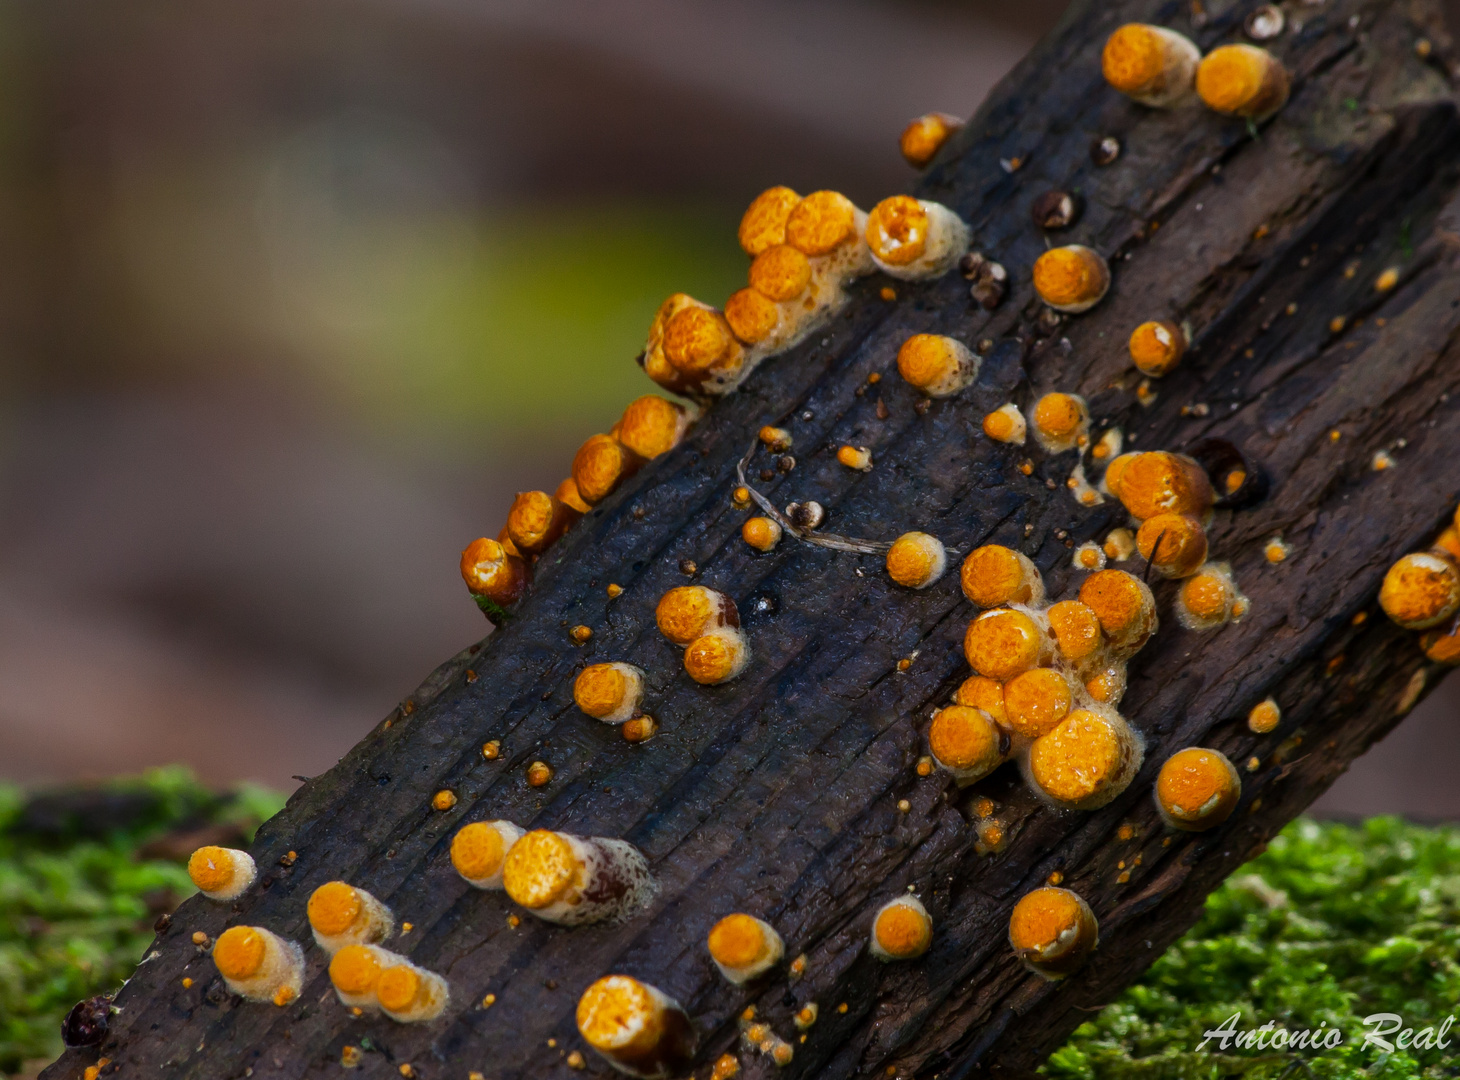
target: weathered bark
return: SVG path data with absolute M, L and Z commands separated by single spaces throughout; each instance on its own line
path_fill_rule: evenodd
M 553 1075 L 579 1042 L 572 1014 L 581 989 L 608 971 L 639 975 L 685 1003 L 702 1035 L 697 1076 L 737 1040 L 736 1018 L 749 1003 L 796 1049 L 784 1076 L 956 1075 L 1029 1069 L 1195 921 L 1204 896 L 1401 718 L 1436 674 L 1374 604 L 1378 581 L 1394 557 L 1427 544 L 1460 496 L 1460 340 L 1460 135 L 1432 7 L 1398 0 L 1292 5 L 1289 31 L 1273 45 L 1296 75 L 1291 103 L 1258 133 L 1198 108 L 1159 114 L 1132 104 L 1102 85 L 1097 55 L 1109 30 L 1133 17 L 1190 30 L 1186 4 L 1127 1 L 1080 4 L 940 157 L 918 188 L 971 220 L 979 247 L 1010 269 L 1011 298 L 991 315 L 971 305 L 957 275 L 878 298 L 884 280 L 863 281 L 846 316 L 805 345 L 768 364 L 549 553 L 516 616 L 485 643 L 449 661 L 331 772 L 306 784 L 254 844 L 265 878 L 236 905 L 187 902 L 122 993 L 105 1053 L 122 1075 L 217 1078 L 333 1075 L 344 1045 L 371 1045 L 362 1072 L 383 1077 L 408 1061 L 421 1077 Z M 914 772 L 929 713 L 968 672 L 959 645 L 970 611 L 954 575 L 918 594 L 891 586 L 877 558 L 819 550 L 789 541 L 762 558 L 743 545 L 729 497 L 736 462 L 761 423 L 782 422 L 796 435 L 796 469 L 763 485 L 777 503 L 817 498 L 836 532 L 881 539 L 924 528 L 960 554 L 987 540 L 1018 546 L 1039 563 L 1054 598 L 1074 594 L 1069 547 L 1124 522 L 1118 503 L 1085 510 L 1064 489 L 1074 455 L 1048 457 L 991 443 L 978 432 L 985 411 L 1055 388 L 1082 392 L 1103 424 L 1120 423 L 1139 449 L 1182 449 L 1207 436 L 1228 439 L 1268 472 L 1272 490 L 1258 506 L 1217 512 L 1209 535 L 1253 603 L 1247 620 L 1206 635 L 1181 630 L 1169 615 L 1174 586 L 1157 587 L 1164 626 L 1135 660 L 1122 711 L 1146 736 L 1146 766 L 1124 796 L 1098 813 L 1054 812 L 1033 800 L 1010 766 L 968 791 Z M 305 900 L 316 885 L 339 877 L 369 888 L 413 924 L 403 950 L 450 979 L 454 1002 L 443 1021 L 417 1028 L 353 1017 L 333 999 L 319 951 L 311 948 L 305 994 L 286 1009 L 230 999 L 190 935 L 248 921 L 306 942 Z M 630 840 L 648 855 L 661 888 L 650 913 L 621 925 L 563 929 L 513 914 L 504 896 L 470 890 L 449 867 L 448 839 L 462 822 L 490 817 Z M 687 559 L 741 604 L 756 658 L 751 670 L 722 688 L 693 685 L 651 614 Z M 1089 205 L 1070 235 L 1110 255 L 1115 286 L 1097 309 L 1042 331 L 1027 281 L 1045 239 L 1030 225 L 1029 203 L 1050 186 L 1082 191 Z M 1058 869 L 1101 919 L 1101 947 L 1085 970 L 1059 985 L 1020 968 L 1004 939 L 1012 903 Z M 1229 823 L 1207 834 L 1171 834 L 1157 820 L 1149 788 L 1163 758 L 1194 743 L 1260 760 Z M 779 973 L 743 991 L 719 979 L 703 950 L 708 927 L 733 909 L 762 914 L 808 962 L 799 982 Z M 995 342 L 974 388 L 923 409 L 891 364 L 899 342 L 922 329 Z M 614 658 L 641 665 L 661 734 L 637 746 L 572 707 L 571 678 L 584 662 Z M 1137 404 L 1124 344 L 1131 326 L 1152 316 L 1190 320 L 1196 347 L 1147 408 Z M 917 963 L 880 965 L 864 949 L 871 910 L 914 885 L 937 920 L 934 949 Z M 978 855 L 967 804 L 990 795 L 1010 836 L 1001 854 Z M 1211 4 L 1212 21 L 1192 34 L 1204 48 L 1236 37 L 1247 5 Z M 1242 720 L 1270 692 L 1285 710 L 1279 731 L 1255 737 Z M 868 445 L 877 465 L 865 476 L 836 464 L 835 445 Z M 1121 159 L 1097 169 L 1086 150 L 1103 133 L 1122 139 Z M 1261 541 L 1280 530 L 1295 549 L 1285 564 L 1268 566 Z M 806 1001 L 820 1004 L 820 1020 L 799 1043 L 789 1018 Z M 78 1077 L 95 1051 L 68 1053 L 47 1077 Z M 541 758 L 557 771 L 547 788 L 528 787 L 524 766 Z M 1369 456 L 1404 439 L 1392 470 L 1372 472 Z M 1389 264 L 1404 269 L 1398 288 L 1380 295 L 1371 282 Z M 776 1072 L 764 1056 L 740 1053 L 746 1076 Z M 430 808 L 441 787 L 460 796 L 449 813 Z M 566 635 L 579 622 L 595 630 L 586 648 Z M 485 739 L 502 740 L 501 758 L 482 760 Z M 1420 35 L 1437 43 L 1428 61 L 1414 51 Z

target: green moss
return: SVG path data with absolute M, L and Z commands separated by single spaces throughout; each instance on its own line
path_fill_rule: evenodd
M 1450 1077 L 1460 1072 L 1460 1029 L 1448 1032 L 1451 1047 L 1384 1052 L 1377 1046 L 1364 1047 L 1366 1015 L 1396 1013 L 1416 1032 L 1460 1012 L 1460 827 L 1420 828 L 1392 818 L 1375 818 L 1358 827 L 1300 821 L 1288 827 L 1259 858 L 1248 864 L 1209 898 L 1201 921 L 1116 1001 L 1079 1029 L 1041 1070 L 1053 1080 L 1180 1080 L 1226 1076 L 1345 1078 Z M 1205 1034 L 1237 1013 L 1236 1031 L 1255 1029 L 1269 1021 L 1288 1030 L 1340 1028 L 1344 1041 L 1337 1048 L 1291 1052 L 1256 1049 L 1196 1050 Z
M 176 828 L 236 823 L 247 835 L 282 806 L 282 797 L 251 786 L 221 797 L 200 786 L 186 770 L 171 768 L 94 789 L 56 792 L 31 802 L 15 787 L 0 785 L 0 1073 L 18 1072 L 23 1062 L 54 1058 L 60 1051 L 59 1021 L 76 1001 L 118 988 L 151 942 L 155 918 L 195 891 L 181 862 L 137 858 L 137 849 Z

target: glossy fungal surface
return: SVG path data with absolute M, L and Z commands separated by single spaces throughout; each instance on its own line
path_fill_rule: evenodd
M 582 993 L 575 1012 L 578 1031 L 591 1048 L 618 1071 L 647 1080 L 659 1080 L 685 1071 L 691 1066 L 697 1044 L 695 1031 L 686 1012 L 677 1002 L 652 985 L 625 975 L 609 975 L 595 981 Z
M 475 888 L 486 890 L 500 889 L 507 854 L 524 832 L 510 821 L 469 822 L 453 836 L 450 851 L 450 858 L 454 868 L 460 876 Z
M 582 515 L 553 496 L 541 491 L 519 492 L 508 512 L 507 523 L 508 535 L 519 552 L 534 555 L 547 550 Z
M 905 160 L 915 168 L 921 169 L 929 163 L 949 137 L 962 127 L 962 120 L 948 113 L 934 112 L 912 119 L 904 129 L 899 140 L 899 149 Z
M 960 583 L 965 596 L 976 605 L 985 609 L 1014 603 L 1034 605 L 1042 604 L 1045 594 L 1042 578 L 1031 560 L 1020 552 L 1001 545 L 990 544 L 973 549 L 960 566 Z
M 262 927 L 240 925 L 229 928 L 219 935 L 212 948 L 213 961 L 231 991 L 249 1000 L 284 1005 L 297 998 L 302 984 L 304 965 L 303 952 L 298 944 L 280 937 Z
M 955 693 L 954 700 L 955 704 L 974 708 L 983 711 L 997 724 L 1004 727 L 1008 726 L 1003 693 L 1003 683 L 981 675 L 973 675 L 963 681 Z
M 947 569 L 947 554 L 943 544 L 934 536 L 921 532 L 908 532 L 899 537 L 886 552 L 885 563 L 889 575 L 897 584 L 914 589 L 923 589 L 937 582 Z
M 1164 451 L 1153 451 L 1124 455 L 1111 463 L 1104 479 L 1109 489 L 1139 522 L 1163 513 L 1187 514 L 1202 519 L 1216 499 L 1206 472 L 1191 458 Z
M 645 462 L 642 458 L 610 435 L 596 434 L 585 441 L 575 455 L 572 465 L 572 477 L 582 500 L 591 506 L 607 498 L 625 480 L 632 476 Z
M 760 919 L 744 913 L 733 913 L 719 920 L 711 930 L 707 939 L 707 948 L 716 967 L 727 980 L 736 985 L 744 983 L 764 973 L 779 962 L 784 954 L 784 945 L 780 936 L 771 925 Z
M 587 666 L 576 678 L 574 684 L 574 701 L 585 714 L 608 723 L 621 723 L 631 718 L 637 711 L 642 698 L 643 671 L 635 666 L 620 662 L 607 662 Z
M 231 901 L 242 895 L 257 878 L 257 868 L 251 856 L 242 850 L 209 845 L 196 849 L 190 856 L 188 863 L 188 874 L 194 885 L 208 898 L 217 901 Z
M 375 996 L 375 987 L 381 973 L 386 969 L 407 962 L 404 957 L 376 945 L 362 944 L 352 944 L 344 946 L 334 953 L 329 963 L 328 974 L 340 1002 L 347 1007 L 378 1012 L 380 1006 Z
M 1227 819 L 1235 808 L 1241 793 L 1240 777 L 1231 762 L 1219 751 L 1194 747 L 1179 750 L 1164 762 L 1157 778 L 1154 793 L 1159 812 L 1168 825 L 1186 831 L 1200 831 L 1214 827 Z
M 741 529 L 742 538 L 750 546 L 761 552 L 770 552 L 779 542 L 783 533 L 782 526 L 775 520 L 767 517 L 757 516 L 746 520 Z
M 1182 584 L 1175 607 L 1178 619 L 1186 629 L 1201 631 L 1214 629 L 1229 621 L 1238 621 L 1246 612 L 1246 598 L 1238 591 L 1228 564 L 1208 562 Z
M 1027 424 L 1018 407 L 1012 403 L 1006 403 L 984 417 L 982 427 L 984 434 L 997 441 L 1013 445 L 1024 445 L 1027 435 Z
M 306 911 L 315 941 L 325 952 L 332 954 L 347 945 L 379 943 L 389 937 L 394 931 L 394 917 L 390 909 L 368 892 L 342 881 L 331 881 L 315 889 L 307 902 Z
M 1142 523 L 1136 537 L 1138 551 L 1162 577 L 1181 579 L 1195 573 L 1207 559 L 1208 543 L 1205 530 L 1198 518 L 1185 514 L 1166 513 L 1153 516 Z
M 526 589 L 527 571 L 525 563 L 519 556 L 512 554 L 498 541 L 480 537 L 463 550 L 460 561 L 461 574 L 470 592 L 505 607 L 515 603 Z
M 1143 756 L 1141 742 L 1126 722 L 1107 705 L 1072 711 L 1048 733 L 1033 742 L 1026 764 L 1026 775 L 1032 788 L 1053 805 L 1066 809 L 1091 810 L 1107 804 L 1127 787 L 1139 768 Z
M 1047 632 L 1028 612 L 1011 608 L 997 608 L 982 613 L 970 622 L 964 638 L 964 654 L 976 673 L 1004 682 L 1042 663 L 1049 653 Z
M 1134 364 L 1142 373 L 1151 377 L 1162 377 L 1175 368 L 1183 356 L 1187 345 L 1185 333 L 1178 324 L 1162 320 L 1143 322 L 1132 331 L 1128 344 L 1129 353 Z
M 670 641 L 681 646 L 687 646 L 707 632 L 725 627 L 738 627 L 740 623 L 736 605 L 726 594 L 704 586 L 680 586 L 668 590 L 656 605 L 655 620 L 660 632 Z
M 1093 542 L 1087 542 L 1080 545 L 1074 550 L 1071 560 L 1073 566 L 1079 570 L 1094 571 L 1106 568 L 1107 556 L 1101 546 Z
M 1050 630 L 1054 636 L 1060 656 L 1071 664 L 1082 665 L 1099 658 L 1103 652 L 1105 637 L 1099 618 L 1094 610 L 1080 600 L 1065 600 L 1051 605 L 1046 612 Z
M 1380 605 L 1392 621 L 1405 629 L 1418 630 L 1428 629 L 1439 624 L 1460 610 L 1460 568 L 1448 555 L 1423 552 L 1405 555 L 1395 562 L 1387 571 L 1379 592 Z
M 989 715 L 979 708 L 954 704 L 944 708 L 935 714 L 929 730 L 929 748 L 933 758 L 961 784 L 971 783 L 987 775 L 1005 760 L 1010 750 L 1010 741 L 1007 733 L 990 719 Z
M 1080 585 L 1079 598 L 1095 615 L 1107 640 L 1124 655 L 1138 650 L 1157 628 L 1156 601 L 1148 586 L 1134 575 L 1115 569 L 1107 569 L 1091 575 Z
M 1076 700 L 1075 694 L 1064 674 L 1054 668 L 1036 668 L 1013 677 L 1004 686 L 1004 703 L 1009 726 L 1017 734 L 1032 740 L 1048 734 L 1069 714 Z
M 894 277 L 910 280 L 917 280 L 940 276 L 953 268 L 969 247 L 970 229 L 954 212 L 941 204 L 904 195 L 896 195 L 879 202 L 868 215 L 865 230 L 865 240 L 878 269 Z
M 1289 91 L 1289 76 L 1281 61 L 1264 49 L 1241 43 L 1220 46 L 1202 59 L 1196 71 L 1196 89 L 1203 103 L 1214 111 L 1242 118 L 1261 119 L 1279 110 L 1286 103 Z
M 933 928 L 932 920 L 924 905 L 913 895 L 904 895 L 896 898 L 883 905 L 874 916 L 869 945 L 871 954 L 884 962 L 914 959 L 926 953 L 931 945 Z
M 1054 392 L 1042 396 L 1036 403 L 1030 415 L 1031 425 L 1037 442 L 1046 452 L 1057 453 L 1074 448 L 1088 432 L 1089 420 L 1088 408 L 1083 398 L 1077 395 Z
M 1196 45 L 1179 33 L 1160 26 L 1133 23 L 1120 26 L 1107 40 L 1102 53 L 1102 73 L 1111 86 L 1144 105 L 1160 108 L 1170 107 L 1180 103 L 1191 95 L 1201 54 Z
M 449 987 L 444 977 L 407 961 L 383 968 L 375 982 L 373 994 L 383 1013 L 398 1023 L 416 1023 L 434 1020 L 442 1014 L 449 1002 Z
M 750 662 L 751 654 L 748 638 L 743 630 L 728 625 L 709 630 L 694 640 L 684 650 L 684 668 L 691 678 L 702 685 L 717 685 L 731 680 L 743 672 Z
M 897 365 L 899 373 L 905 381 L 930 397 L 947 397 L 963 389 L 976 378 L 980 367 L 980 360 L 968 347 L 955 339 L 943 335 L 914 334 L 903 343 L 897 354 Z
M 1277 703 L 1272 697 L 1268 697 L 1253 707 L 1249 712 L 1247 719 L 1247 725 L 1250 731 L 1257 734 L 1266 734 L 1276 729 L 1281 720 L 1281 710 Z
M 1110 271 L 1104 258 L 1097 252 L 1082 245 L 1069 245 L 1050 249 L 1038 257 L 1033 267 L 1033 284 L 1041 300 L 1056 311 L 1073 314 L 1084 312 L 1102 300 L 1110 286 Z
M 1009 927 L 1009 940 L 1016 954 L 1034 972 L 1050 979 L 1063 978 L 1078 968 L 1098 945 L 1098 921 L 1089 906 L 1079 895 L 1068 889 L 1046 886 L 1034 890 L 1019 899 L 1011 915 Z
M 646 861 L 638 851 L 623 840 L 595 837 L 587 838 L 539 829 L 527 833 L 509 849 L 503 871 L 503 885 L 510 899 L 542 920 L 568 926 L 626 917 L 644 905 L 652 895 L 653 885 Z
M 690 412 L 683 406 L 656 395 L 643 395 L 628 405 L 612 434 L 628 449 L 646 460 L 652 460 L 669 451 L 681 441 L 691 421 Z
M 753 258 L 772 246 L 785 242 L 787 219 L 802 197 L 789 187 L 777 186 L 764 191 L 754 199 L 743 215 L 738 230 L 738 239 L 743 250 Z

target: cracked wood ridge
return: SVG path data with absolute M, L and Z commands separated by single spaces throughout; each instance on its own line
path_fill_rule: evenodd
M 1249 5 L 1209 4 L 1210 21 L 1194 29 L 1186 3 L 1080 3 L 937 158 L 916 189 L 970 221 L 979 249 L 1009 268 L 1010 298 L 992 313 L 972 303 L 957 273 L 879 299 L 880 278 L 860 282 L 845 316 L 801 346 L 768 362 L 694 427 L 685 441 L 599 506 L 540 562 L 535 586 L 503 629 L 445 665 L 329 773 L 306 784 L 255 841 L 261 881 L 233 905 L 189 900 L 118 997 L 102 1075 L 219 1078 L 335 1076 L 344 1046 L 364 1047 L 360 1075 L 516 1078 L 559 1076 L 580 1042 L 573 1016 L 582 989 L 604 973 L 634 974 L 681 1001 L 701 1034 L 696 1077 L 729 1049 L 747 1077 L 956 1076 L 1029 1070 L 1196 920 L 1203 897 L 1404 715 L 1438 673 L 1376 607 L 1377 586 L 1391 561 L 1430 542 L 1460 489 L 1460 141 L 1436 9 L 1421 2 L 1333 0 L 1292 7 L 1288 31 L 1270 43 L 1295 77 L 1290 104 L 1258 130 L 1198 108 L 1157 113 L 1104 86 L 1098 57 L 1106 36 L 1125 20 L 1170 24 L 1206 49 L 1239 38 Z M 1230 440 L 1270 475 L 1268 498 L 1246 510 L 1218 510 L 1208 535 L 1253 604 L 1246 620 L 1203 635 L 1181 629 L 1172 614 L 1175 583 L 1157 585 L 1162 628 L 1132 662 L 1122 711 L 1146 738 L 1146 765 L 1123 796 L 1095 813 L 1057 812 L 1035 802 L 1010 765 L 968 790 L 916 771 L 930 713 L 968 673 L 960 642 L 971 611 L 953 574 L 919 593 L 892 586 L 878 557 L 786 542 L 764 557 L 743 544 L 730 494 L 747 439 L 765 422 L 793 430 L 799 464 L 762 487 L 776 505 L 813 498 L 827 507 L 829 530 L 879 541 L 924 529 L 961 554 L 984 542 L 1007 543 L 1035 559 L 1055 600 L 1075 595 L 1069 547 L 1126 523 L 1118 502 L 1081 508 L 1064 485 L 1075 457 L 1027 454 L 980 435 L 985 412 L 1056 389 L 1084 394 L 1095 418 L 1124 427 L 1137 449 L 1183 449 L 1208 436 Z M 334 999 L 321 951 L 310 945 L 302 995 L 283 1009 L 230 997 L 191 935 L 249 922 L 308 943 L 305 903 L 314 887 L 337 878 L 368 889 L 414 926 L 392 946 L 450 981 L 453 1001 L 440 1021 L 418 1026 L 352 1015 Z M 660 888 L 650 910 L 626 923 L 568 929 L 513 915 L 504 895 L 473 890 L 452 870 L 446 848 L 462 823 L 487 818 L 628 840 L 647 855 Z M 709 689 L 690 682 L 652 614 L 686 559 L 741 606 L 755 661 L 737 681 Z M 1030 203 L 1050 187 L 1082 192 L 1089 208 L 1067 236 L 1109 257 L 1115 283 L 1095 310 L 1043 329 L 1028 280 L 1044 239 L 1030 224 Z M 1012 904 L 1058 870 L 1100 917 L 1101 945 L 1086 968 L 1062 983 L 1043 982 L 1016 962 L 1005 935 Z M 1149 791 L 1163 759 L 1192 744 L 1259 761 L 1232 819 L 1206 834 L 1163 829 Z M 741 989 L 718 977 L 704 948 L 710 926 L 737 909 L 764 917 L 807 962 L 803 978 L 777 971 Z M 899 343 L 920 330 L 995 342 L 973 387 L 925 408 L 892 365 Z M 660 734 L 636 746 L 573 707 L 571 680 L 586 661 L 638 664 Z M 1151 317 L 1190 322 L 1194 347 L 1148 407 L 1138 404 L 1125 344 L 1131 327 Z M 913 886 L 935 919 L 932 950 L 917 962 L 881 965 L 865 949 L 871 913 Z M 748 1005 L 795 1049 L 787 1067 L 738 1048 L 737 1017 Z M 998 854 L 978 854 L 968 804 L 982 794 L 995 799 L 1009 840 Z M 1283 723 L 1268 736 L 1248 732 L 1246 712 L 1270 693 L 1282 704 Z M 870 447 L 877 465 L 865 474 L 836 464 L 839 443 Z M 45 1077 L 80 1077 L 99 1051 L 69 1051 Z M 1096 168 L 1087 149 L 1102 134 L 1122 140 L 1119 160 Z M 1286 563 L 1267 565 L 1262 541 L 1279 531 L 1293 549 Z M 813 1000 L 821 1017 L 801 1043 L 791 1018 Z M 556 771 L 547 787 L 529 787 L 524 769 L 540 758 Z M 1390 265 L 1401 269 L 1398 287 L 1379 293 L 1372 283 Z M 431 808 L 440 788 L 459 796 L 448 812 Z M 581 622 L 595 631 L 582 648 L 566 632 Z M 1370 469 L 1376 450 L 1391 450 L 1394 468 Z

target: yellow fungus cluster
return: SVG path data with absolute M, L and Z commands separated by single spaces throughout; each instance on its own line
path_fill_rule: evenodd
M 302 985 L 304 966 L 303 952 L 298 944 L 278 936 L 261 926 L 233 926 L 220 934 L 212 948 L 213 961 L 231 991 L 249 1000 L 285 1005 L 297 998 Z
M 1194 42 L 1164 27 L 1135 23 L 1120 26 L 1107 41 L 1102 54 L 1102 70 L 1108 84 L 1135 100 L 1150 107 L 1165 108 L 1184 103 L 1194 92 L 1207 107 L 1222 114 L 1259 120 L 1278 111 L 1287 101 L 1290 77 L 1280 61 L 1263 49 L 1245 43 L 1220 46 L 1203 58 Z
M 1460 665 L 1460 508 L 1456 508 L 1454 516 L 1428 550 L 1403 556 L 1389 568 L 1381 586 L 1379 596 L 1380 605 L 1393 622 L 1406 629 L 1424 631 L 1418 642 L 1429 661 L 1450 665 Z
M 577 1028 L 586 1043 L 616 1069 L 634 1077 L 653 1078 L 682 1074 L 690 1068 L 697 1045 L 696 1033 L 682 1006 L 657 988 L 626 975 L 609 975 L 595 981 L 583 992 L 576 1009 Z
M 660 631 L 668 640 L 684 648 L 684 668 L 694 680 L 703 685 L 716 685 L 729 681 L 744 671 L 750 660 L 749 642 L 742 629 L 735 603 L 724 593 L 702 586 L 682 586 L 671 589 L 662 596 L 656 608 L 656 622 Z
M 1128 786 L 1143 759 L 1141 739 L 1115 708 L 1125 690 L 1125 663 L 1148 639 L 1157 626 L 1154 599 L 1142 581 L 1120 570 L 1099 570 L 1084 581 L 1078 598 L 1044 606 L 1045 589 L 1035 566 L 1020 553 L 996 544 L 975 549 L 964 561 L 960 576 L 966 596 L 983 609 L 969 624 L 964 641 L 965 654 L 975 674 L 960 686 L 951 705 L 936 713 L 929 730 L 930 755 L 962 785 L 975 782 L 1012 757 L 1018 757 L 1029 785 L 1048 802 L 1064 808 L 1092 809 L 1106 804 Z
M 374 944 L 389 938 L 394 930 L 394 917 L 390 909 L 368 892 L 341 881 L 332 881 L 315 889 L 307 904 L 307 915 L 316 943 L 330 955 L 350 944 Z
M 335 952 L 329 966 L 329 976 L 341 1003 L 352 1009 L 381 1012 L 399 1023 L 419 1023 L 433 1020 L 440 1016 L 449 1003 L 449 988 L 445 978 L 413 963 L 405 957 L 376 945 L 352 943 Z
M 454 868 L 460 876 L 476 889 L 493 890 L 502 888 L 503 872 L 508 852 L 523 835 L 523 829 L 508 821 L 472 822 L 459 830 L 453 838 L 450 850 L 450 858 Z

